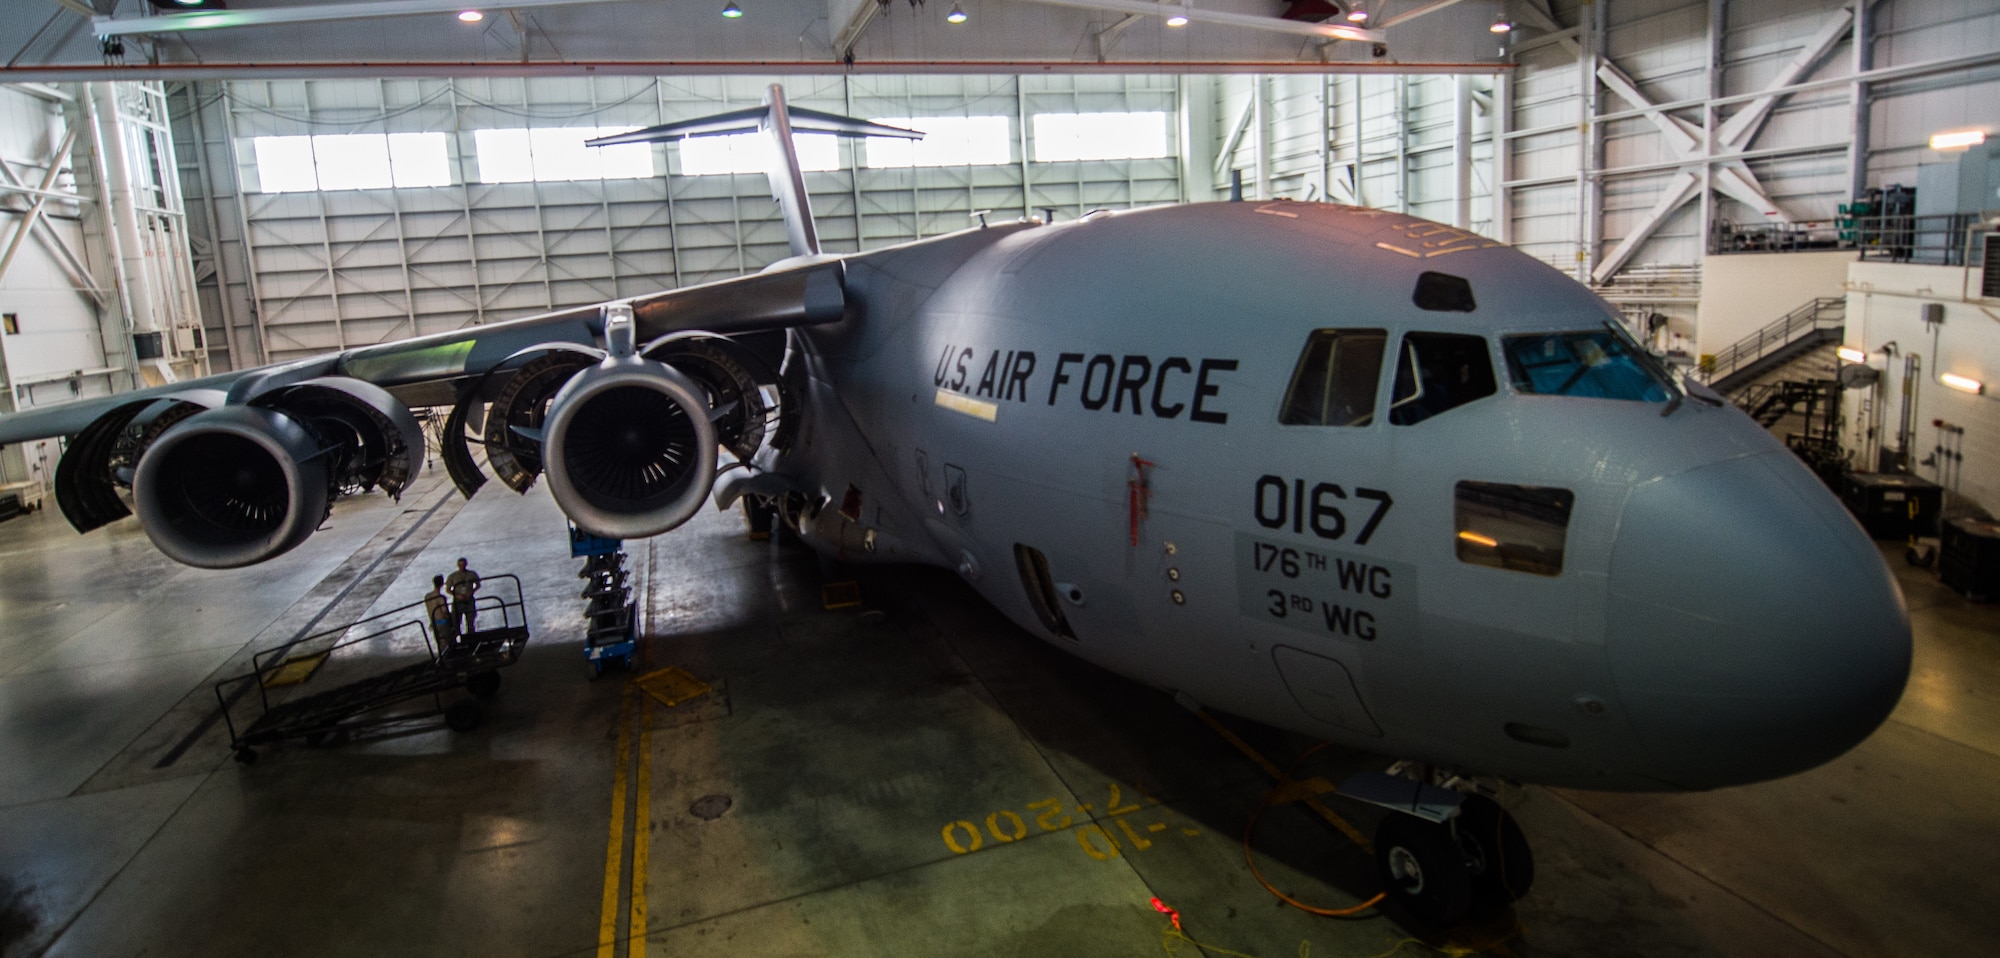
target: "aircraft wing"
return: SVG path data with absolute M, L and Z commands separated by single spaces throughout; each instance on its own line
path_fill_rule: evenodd
M 390 390 L 478 375 L 526 349 L 545 344 L 599 345 L 603 331 L 602 305 L 593 305 L 388 343 L 70 403 L 0 415 L 0 445 L 41 438 L 77 435 L 109 412 L 135 404 L 203 390 L 220 391 L 235 399 L 282 385 L 327 376 L 354 378 Z M 642 344 L 670 334 L 695 330 L 726 335 L 837 321 L 845 310 L 841 262 L 823 261 L 791 269 L 762 273 L 632 298 L 636 339 Z

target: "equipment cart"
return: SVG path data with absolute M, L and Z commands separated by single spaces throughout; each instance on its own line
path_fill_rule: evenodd
M 518 577 L 505 574 L 483 578 L 482 593 L 475 601 L 475 621 L 483 627 L 463 635 L 434 636 L 425 623 L 422 601 L 314 634 L 255 655 L 252 672 L 217 682 L 215 690 L 237 762 L 255 763 L 258 747 L 297 737 L 315 745 L 336 733 L 440 717 L 456 732 L 477 728 L 484 716 L 479 702 L 495 695 L 501 682 L 498 670 L 517 662 L 530 636 Z M 253 700 L 255 716 L 239 727 L 236 714 Z M 445 693 L 462 687 L 472 696 L 447 703 Z M 308 692 L 303 687 L 314 679 L 339 683 Z M 428 697 L 429 701 L 413 708 L 393 708 Z

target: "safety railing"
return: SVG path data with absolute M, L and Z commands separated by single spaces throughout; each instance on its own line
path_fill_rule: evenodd
M 1845 299 L 1830 297 L 1816 297 L 1722 351 L 1704 359 L 1700 366 L 1701 378 L 1711 385 L 1720 383 L 1731 375 L 1819 330 L 1844 327 Z

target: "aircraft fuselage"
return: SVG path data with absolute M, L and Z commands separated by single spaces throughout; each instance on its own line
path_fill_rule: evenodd
M 848 319 L 795 332 L 794 372 L 810 383 L 800 446 L 760 464 L 825 498 L 803 525 L 808 542 L 853 561 L 918 561 L 952 568 L 1019 626 L 1092 663 L 1229 712 L 1368 750 L 1523 781 L 1602 789 L 1707 788 L 1777 777 L 1822 763 L 1866 737 L 1893 707 L 1907 676 L 1911 640 L 1900 596 L 1872 544 L 1816 479 L 1770 435 L 1735 408 L 1681 400 L 1662 377 L 1619 399 L 1556 382 L 1617 369 L 1616 313 L 1584 288 L 1527 256 L 1473 234 L 1388 212 L 1315 204 L 1199 204 L 1092 217 L 1060 226 L 981 229 L 847 259 Z M 1579 372 L 1523 371 L 1560 347 Z

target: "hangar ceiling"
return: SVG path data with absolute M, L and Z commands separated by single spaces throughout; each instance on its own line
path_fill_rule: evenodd
M 0 5 L 0 80 L 39 81 L 93 79 L 584 74 L 991 72 L 996 67 L 1064 72 L 1497 72 L 1507 59 L 1507 36 L 1489 31 L 1505 11 L 1501 0 L 962 0 L 500 0 L 482 6 L 471 0 L 227 0 L 223 9 L 169 9 L 195 0 L 16 0 Z M 482 17 L 469 23 L 458 15 L 476 8 Z M 1166 24 L 1170 14 L 1188 19 L 1181 27 Z M 725 4 L 741 11 L 741 17 L 723 17 Z

